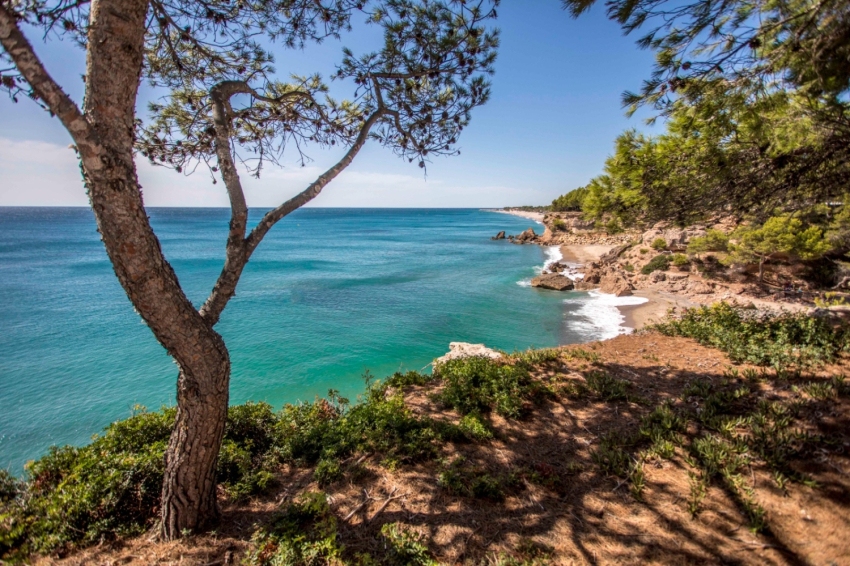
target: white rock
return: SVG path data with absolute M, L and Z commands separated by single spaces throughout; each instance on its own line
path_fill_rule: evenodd
M 502 353 L 487 347 L 483 344 L 475 344 L 460 342 L 450 342 L 450 351 L 445 355 L 434 360 L 435 365 L 454 359 L 469 357 L 484 357 L 494 359 L 499 359 L 503 357 Z

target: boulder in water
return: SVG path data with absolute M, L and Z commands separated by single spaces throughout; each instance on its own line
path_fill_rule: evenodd
M 571 290 L 575 288 L 575 283 L 569 278 L 557 273 L 550 273 L 541 275 L 532 279 L 530 286 L 559 291 Z
M 497 235 L 491 238 L 493 240 L 498 240 L 505 239 L 506 235 L 505 236 L 505 231 L 499 231 Z

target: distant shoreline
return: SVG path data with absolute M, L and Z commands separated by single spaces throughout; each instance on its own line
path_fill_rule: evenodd
M 482 211 L 499 213 L 504 214 L 508 214 L 532 220 L 538 223 L 543 224 L 544 213 L 525 211 L 514 209 L 481 209 Z

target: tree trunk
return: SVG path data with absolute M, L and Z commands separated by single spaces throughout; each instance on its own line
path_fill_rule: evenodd
M 98 230 L 117 277 L 130 301 L 178 366 L 177 418 L 168 448 L 162 500 L 162 534 L 169 539 L 207 526 L 218 517 L 215 486 L 215 466 L 226 418 L 230 369 L 230 358 L 222 339 L 187 299 L 172 268 L 163 255 L 144 208 L 134 163 L 135 107 L 142 66 L 148 0 L 96 0 L 91 4 L 90 25 L 87 47 L 86 96 L 82 112 L 51 78 L 18 26 L 17 17 L 0 2 L 0 43 L 38 96 L 62 122 L 74 140 Z
M 84 114 L 93 130 L 93 143 L 77 143 L 87 188 L 102 239 L 119 280 L 136 309 L 175 361 L 179 369 L 177 392 L 177 417 L 168 447 L 161 508 L 162 534 L 167 540 L 179 537 L 184 531 L 197 531 L 219 518 L 216 497 L 215 465 L 223 434 L 229 397 L 230 358 L 223 340 L 201 316 L 184 293 L 172 268 L 163 255 L 144 208 L 133 157 L 135 107 L 137 90 L 141 73 L 147 0 L 101 0 L 93 3 L 89 36 L 86 95 Z

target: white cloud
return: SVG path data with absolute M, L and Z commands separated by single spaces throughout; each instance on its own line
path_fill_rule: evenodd
M 0 137 L 0 204 L 8 206 L 43 205 L 68 206 L 87 205 L 88 203 L 75 153 L 72 149 L 54 144 L 35 141 L 14 141 Z
M 357 170 L 356 164 L 339 175 L 312 204 L 317 206 L 338 207 L 492 207 L 549 200 L 542 191 L 524 187 L 505 186 L 484 182 L 480 184 L 456 183 L 446 179 L 394 173 Z M 83 206 L 88 204 L 74 151 L 65 146 L 35 141 L 17 141 L 0 137 L 0 206 Z M 143 160 L 138 161 L 138 171 L 146 206 L 210 206 L 227 207 L 228 201 L 222 182 L 214 185 L 208 173 L 200 168 L 194 175 L 185 176 L 168 169 L 155 167 Z M 260 180 L 243 174 L 242 181 L 249 205 L 255 207 L 272 207 L 298 193 L 321 174 L 323 167 L 311 165 L 306 167 L 266 168 Z

